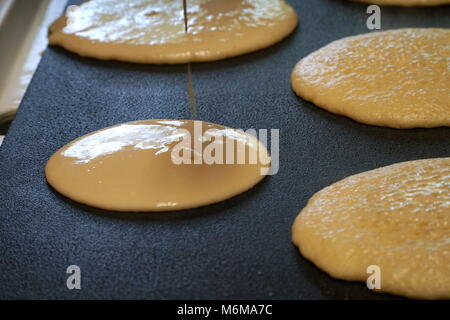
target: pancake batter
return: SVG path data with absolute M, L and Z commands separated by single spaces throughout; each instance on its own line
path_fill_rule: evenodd
M 148 120 L 127 123 L 104 129 L 79 138 L 60 149 L 48 161 L 45 172 L 48 183 L 57 191 L 75 201 L 98 208 L 117 211 L 162 211 L 188 209 L 206 205 L 221 201 L 248 190 L 263 179 L 270 165 L 270 158 L 265 147 L 254 137 L 241 131 L 206 122 L 187 120 Z M 258 159 L 252 162 L 251 154 L 255 155 L 259 151 Z M 228 147 L 234 147 L 233 152 L 228 152 Z M 224 147 L 215 151 L 214 146 Z M 208 159 L 208 154 L 217 157 Z M 180 145 L 183 141 L 188 143 Z
M 187 12 L 189 31 L 186 35 L 183 14 L 183 5 L 181 0 L 91 0 L 77 7 L 73 6 L 50 27 L 49 40 L 51 44 L 61 46 L 82 56 L 108 60 L 112 59 L 137 63 L 169 64 L 217 60 L 244 54 L 267 47 L 283 39 L 293 31 L 297 23 L 297 16 L 293 8 L 283 0 L 189 0 Z

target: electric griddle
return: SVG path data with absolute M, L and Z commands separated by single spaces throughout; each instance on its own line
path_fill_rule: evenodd
M 400 130 L 364 125 L 320 109 L 296 96 L 290 87 L 290 72 L 299 59 L 334 40 L 366 32 L 367 4 L 336 0 L 291 0 L 299 15 L 299 26 L 289 38 L 267 49 L 223 61 L 192 64 L 197 103 L 197 119 L 244 129 L 280 128 L 280 169 L 278 174 L 267 178 L 250 191 L 218 204 L 186 211 L 159 213 L 116 213 L 94 209 L 72 202 L 52 190 L 46 182 L 44 172 L 46 161 L 56 150 L 77 137 L 108 126 L 129 121 L 154 118 L 187 119 L 191 117 L 187 96 L 186 65 L 140 65 L 83 58 L 56 47 L 50 47 L 46 52 L 0 150 L 0 298 L 69 299 L 105 298 L 115 299 L 392 299 L 398 297 L 370 292 L 363 283 L 351 283 L 333 279 L 302 257 L 291 243 L 290 225 L 311 196 L 322 188 L 350 175 L 398 162 L 426 158 L 450 156 L 450 128 Z M 404 27 L 450 27 L 450 6 L 429 8 L 382 7 L 382 30 Z M 68 290 L 66 286 L 68 265 L 78 265 L 81 269 L 81 290 Z

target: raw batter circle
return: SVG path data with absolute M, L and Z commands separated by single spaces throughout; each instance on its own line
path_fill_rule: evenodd
M 49 160 L 45 169 L 47 181 L 54 189 L 70 199 L 93 207 L 115 211 L 128 211 L 141 212 L 181 210 L 207 205 L 230 198 L 251 188 L 263 179 L 270 165 L 270 157 L 264 145 L 255 137 L 245 132 L 206 122 L 189 120 L 145 120 L 122 124 L 97 131 L 77 139 L 57 151 Z M 215 153 L 223 163 L 207 163 L 207 150 L 212 150 L 211 146 L 220 146 L 223 153 Z M 188 164 L 174 161 L 174 156 L 182 157 L 187 154 L 183 150 L 187 150 Z M 234 147 L 231 159 L 227 164 L 228 145 Z M 246 160 L 240 163 L 238 156 L 241 149 Z M 256 161 L 252 163 L 250 159 L 250 152 L 254 152 Z M 180 143 L 188 137 L 188 143 L 182 149 Z M 194 162 L 196 155 L 200 155 L 198 164 Z
M 68 12 L 50 27 L 49 40 L 50 44 L 59 45 L 82 56 L 111 60 L 118 60 L 137 63 L 180 63 L 210 61 L 241 55 L 267 47 L 283 39 L 293 31 L 297 23 L 297 16 L 293 8 L 283 0 L 189 0 L 188 5 L 189 34 L 185 34 L 182 0 L 91 0 Z
M 433 29 L 401 29 L 364 34 L 345 38 L 335 41 L 303 58 L 295 67 L 291 77 L 293 90 L 300 96 L 322 108 L 334 113 L 347 116 L 357 121 L 367 124 L 397 128 L 431 127 L 450 126 L 450 29 Z
M 369 276 L 366 268 L 373 265 L 381 267 L 381 291 L 420 299 L 450 299 L 450 158 L 436 158 L 399 163 L 351 176 L 323 189 L 314 195 L 295 220 L 292 229 L 292 240 L 304 256 L 333 277 L 350 281 L 366 281 Z

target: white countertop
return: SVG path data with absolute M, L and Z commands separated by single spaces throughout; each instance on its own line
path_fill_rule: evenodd
M 6 114 L 11 114 L 17 109 L 36 69 L 41 58 L 41 55 L 47 46 L 47 34 L 48 26 L 62 13 L 68 0 L 0 0 L 0 46 L 2 49 L 2 57 L 0 61 L 0 119 Z M 0 144 L 4 140 L 0 135 Z

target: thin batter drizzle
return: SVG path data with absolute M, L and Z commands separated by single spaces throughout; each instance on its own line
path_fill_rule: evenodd
M 191 113 L 193 118 L 195 118 L 196 114 L 196 104 L 195 93 L 193 85 L 191 66 L 191 65 L 190 61 L 187 66 L 188 89 L 188 91 L 189 101 Z M 187 0 L 183 0 L 183 10 L 184 16 L 185 32 L 187 35 L 188 31 L 188 25 L 187 4 Z
M 187 7 L 187 0 L 183 0 L 183 9 L 184 19 L 185 31 L 187 34 L 188 30 L 188 24 Z
M 188 63 L 187 69 L 188 85 L 188 89 L 189 103 L 192 116 L 194 119 L 196 116 L 196 102 L 195 93 L 193 85 L 192 74 L 191 67 L 191 63 Z

